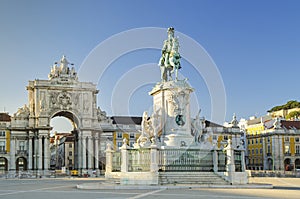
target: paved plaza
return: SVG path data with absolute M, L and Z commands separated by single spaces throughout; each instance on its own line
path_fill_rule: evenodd
M 0 182 L 0 198 L 11 199 L 54 199 L 52 198 L 79 199 L 83 198 L 86 199 L 115 198 L 146 198 L 148 199 L 153 198 L 176 199 L 189 198 L 193 199 L 200 198 L 245 198 L 249 199 L 260 198 L 299 198 L 300 192 L 300 178 L 251 178 L 251 182 L 256 184 L 259 183 L 272 183 L 274 187 L 273 189 L 241 189 L 219 188 L 203 188 L 169 189 L 159 189 L 145 190 L 141 189 L 129 190 L 85 190 L 77 189 L 76 185 L 84 183 L 94 183 L 104 180 L 102 179 L 70 179 L 66 178 L 64 179 L 37 179 L 39 180 L 31 179 L 2 179 Z

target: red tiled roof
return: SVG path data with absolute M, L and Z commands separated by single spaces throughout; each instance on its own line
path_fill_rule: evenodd
M 300 129 L 300 121 L 281 121 L 282 127 L 285 127 L 287 129 L 296 129 L 294 128 L 299 129 Z
M 10 122 L 11 120 L 11 116 L 6 113 L 0 113 L 0 121 L 5 122 Z
M 138 117 L 126 116 L 114 116 L 110 118 L 113 120 L 113 124 L 117 124 L 132 125 L 140 125 L 142 121 L 142 117 Z

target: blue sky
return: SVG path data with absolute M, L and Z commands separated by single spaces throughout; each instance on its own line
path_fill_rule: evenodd
M 135 0 L 121 1 L 64 1 L 0 0 L 0 21 L 1 25 L 0 44 L 0 65 L 1 69 L 0 78 L 0 111 L 7 110 L 11 115 L 21 106 L 27 102 L 27 92 L 25 88 L 29 80 L 40 79 L 46 79 L 51 65 L 65 54 L 70 62 L 74 63 L 78 71 L 84 60 L 95 47 L 111 36 L 135 28 L 152 27 L 167 28 L 171 25 L 178 31 L 197 41 L 209 54 L 220 72 L 226 92 L 226 120 L 231 120 L 232 114 L 236 113 L 239 118 L 265 114 L 267 110 L 276 105 L 282 104 L 291 99 L 299 100 L 298 87 L 299 81 L 300 67 L 300 2 L 295 0 L 283 1 L 273 1 L 269 0 L 259 1 L 242 1 L 232 0 L 216 1 L 212 0 L 198 1 L 187 0 L 183 1 L 160 1 L 156 0 L 148 1 Z M 141 51 L 132 52 L 122 56 L 114 62 L 96 84 L 100 92 L 98 96 L 98 105 L 110 115 L 125 113 L 112 110 L 111 103 L 114 86 L 122 76 L 136 66 L 149 63 L 157 63 L 160 57 L 160 51 L 156 49 L 145 49 Z M 195 88 L 196 100 L 201 108 L 204 116 L 209 119 L 211 115 L 211 101 L 207 86 L 201 76 L 197 75 L 184 59 L 183 62 L 182 74 L 191 79 L 191 85 Z M 153 84 L 139 85 L 129 100 L 130 115 L 141 115 L 143 110 L 148 110 L 152 102 L 148 94 Z M 158 67 L 152 70 L 160 71 Z M 193 108 L 195 114 L 197 108 Z

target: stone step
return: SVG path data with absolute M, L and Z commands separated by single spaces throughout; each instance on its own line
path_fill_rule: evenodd
M 159 174 L 159 180 L 160 184 L 206 184 L 223 185 L 230 184 L 227 182 L 219 176 L 212 172 L 166 172 L 162 172 L 160 173 Z

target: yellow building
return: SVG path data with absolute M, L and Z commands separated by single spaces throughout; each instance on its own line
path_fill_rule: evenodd
M 264 168 L 264 164 L 263 143 L 263 139 L 261 134 L 269 125 L 269 123 L 273 121 L 271 116 L 266 116 L 258 118 L 253 117 L 248 120 L 245 126 L 245 127 L 247 142 L 246 160 L 247 168 L 251 170 L 263 170 Z
M 251 170 L 289 170 L 300 169 L 300 121 L 292 121 L 276 118 L 274 118 L 270 115 L 259 118 L 253 118 L 247 121 L 245 128 L 247 135 L 247 150 L 246 152 L 247 168 Z
M 283 170 L 290 171 L 300 169 L 300 121 L 278 120 L 274 122 L 274 126 L 270 129 L 262 130 L 262 136 L 264 140 L 264 168 L 267 170 Z
M 118 116 L 113 116 L 115 117 L 111 117 L 116 128 L 112 135 L 113 139 L 112 141 L 114 150 L 116 150 L 120 147 L 121 147 L 123 143 L 123 139 L 126 138 L 128 142 L 127 144 L 131 147 L 133 147 L 133 145 L 139 137 L 141 128 L 142 117 L 119 116 Z

